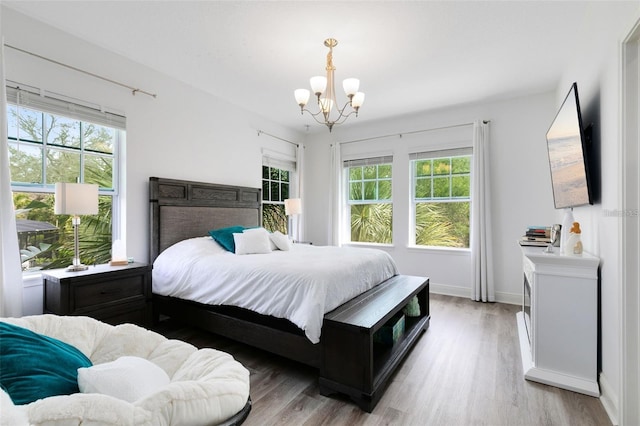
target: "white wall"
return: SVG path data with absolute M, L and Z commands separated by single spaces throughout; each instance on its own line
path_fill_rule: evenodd
M 307 149 L 314 161 L 306 163 L 311 175 L 307 179 L 308 193 L 315 194 L 305 200 L 309 238 L 321 243 L 327 241 L 329 144 L 338 142 L 462 123 L 477 119 L 491 119 L 491 180 L 494 212 L 493 217 L 496 290 L 498 300 L 511 301 L 521 294 L 521 262 L 515 241 L 528 224 L 562 223 L 563 211 L 554 211 L 546 153 L 545 133 L 558 107 L 574 81 L 578 83 L 584 123 L 594 123 L 595 151 L 599 168 L 594 169 L 597 200 L 594 205 L 576 208 L 574 212 L 575 219 L 581 223 L 585 250 L 601 257 L 600 321 L 601 325 L 601 370 L 600 381 L 604 404 L 613 421 L 617 421 L 621 373 L 620 298 L 622 285 L 637 285 L 633 283 L 621 283 L 619 234 L 621 217 L 612 216 L 609 212 L 621 211 L 620 140 L 619 127 L 620 119 L 619 42 L 640 15 L 637 4 L 619 4 L 618 13 L 606 16 L 592 16 L 585 22 L 584 33 L 576 36 L 576 47 L 555 93 L 544 94 L 506 101 L 424 113 L 334 131 L 334 134 L 314 134 L 308 138 Z M 436 284 L 431 290 L 468 295 L 468 256 L 414 252 L 397 243 L 390 252 L 398 262 L 402 273 L 426 273 Z M 394 228 L 394 240 L 405 241 L 395 236 L 409 225 L 404 215 L 399 229 Z M 387 141 L 387 148 L 402 152 L 402 142 Z
M 556 222 L 548 166 L 545 134 L 556 112 L 555 93 L 549 92 L 506 101 L 464 106 L 452 109 L 428 112 L 343 128 L 335 128 L 331 135 L 327 130 L 307 136 L 307 143 L 305 215 L 307 238 L 318 244 L 326 244 L 328 240 L 329 207 L 330 145 L 334 143 L 469 123 L 477 119 L 491 120 L 490 162 L 493 197 L 493 217 L 496 290 L 498 300 L 518 304 L 522 298 L 521 255 L 517 241 L 529 225 L 544 225 Z M 411 249 L 407 247 L 409 230 L 408 195 L 409 170 L 394 167 L 394 245 L 386 249 L 397 262 L 401 273 L 430 276 L 432 291 L 470 297 L 471 279 L 469 252 L 464 251 Z M 408 148 L 420 145 L 433 137 L 429 132 L 344 145 L 345 150 L 365 152 L 394 152 L 394 166 L 398 157 L 406 157 Z
M 133 96 L 129 90 L 24 54 L 5 47 L 5 66 L 7 79 L 104 106 L 108 110 L 124 114 L 127 118 L 126 144 L 122 153 L 125 167 L 124 180 L 121 184 L 121 194 L 124 217 L 122 236 L 126 241 L 127 254 L 140 261 L 148 261 L 148 178 L 154 176 L 259 187 L 261 183 L 262 146 L 294 156 L 294 146 L 265 135 L 258 136 L 257 129 L 293 141 L 302 141 L 302 135 L 282 127 L 201 91 L 27 17 L 3 6 L 1 29 L 6 43 L 156 94 L 156 99 L 140 94 Z
M 622 210 L 621 182 L 620 87 L 620 43 L 640 15 L 640 7 L 629 5 L 629 11 L 622 20 L 618 17 L 598 17 L 585 33 L 580 46 L 574 51 L 571 66 L 566 69 L 556 95 L 557 100 L 563 99 L 572 81 L 577 81 L 585 125 L 592 122 L 594 126 L 594 154 L 601 173 L 596 172 L 596 185 L 598 198 L 593 206 L 580 207 L 574 210 L 574 218 L 582 224 L 584 249 L 601 257 L 600 321 L 601 331 L 601 370 L 600 381 L 604 404 L 613 420 L 617 419 L 621 373 L 620 359 L 622 347 L 620 321 L 622 285 L 637 285 L 637 283 L 623 283 L 620 270 L 621 260 L 619 233 L 621 222 L 626 218 L 611 213 Z M 613 31 L 618 40 L 604 42 L 599 35 L 603 31 Z
M 480 104 L 395 118 L 367 124 L 306 135 L 305 214 L 307 238 L 320 245 L 328 241 L 329 147 L 330 143 L 458 124 L 478 119 L 491 119 L 491 181 L 494 199 L 493 222 L 496 290 L 498 299 L 513 302 L 520 298 L 521 272 L 520 252 L 515 242 L 527 225 L 561 222 L 561 213 L 554 211 L 547 165 L 544 134 L 571 82 L 578 81 L 582 104 L 588 119 L 595 118 L 599 125 L 601 177 L 601 199 L 595 206 L 575 209 L 574 216 L 582 224 L 585 249 L 602 257 L 601 323 L 602 369 L 601 384 L 616 412 L 620 381 L 620 348 L 619 311 L 620 283 L 618 233 L 620 218 L 605 216 L 603 211 L 620 209 L 619 152 L 618 46 L 600 34 L 626 30 L 640 15 L 635 4 L 618 5 L 619 13 L 611 17 L 591 16 L 584 26 L 584 33 L 576 36 L 576 49 L 556 92 L 539 94 L 507 101 Z M 8 79 L 98 104 L 127 116 L 127 140 L 125 148 L 126 180 L 121 185 L 125 211 L 123 234 L 126 238 L 128 255 L 146 261 L 148 254 L 147 180 L 151 175 L 254 186 L 260 186 L 261 146 L 289 152 L 291 145 L 255 133 L 258 128 L 296 142 L 305 136 L 286 129 L 152 70 L 0 6 L 2 35 L 7 43 L 158 94 L 157 100 L 141 95 L 132 96 L 127 90 L 5 48 L 5 70 Z M 397 233 L 408 227 L 404 214 L 394 225 L 396 246 L 389 250 L 399 263 L 401 272 L 431 275 L 435 287 L 452 293 L 469 294 L 469 260 L 467 254 L 443 254 L 406 249 L 406 237 Z M 395 149 L 399 152 L 406 148 L 400 142 Z

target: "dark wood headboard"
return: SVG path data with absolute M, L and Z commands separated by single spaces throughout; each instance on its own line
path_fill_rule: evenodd
M 261 189 L 152 177 L 149 180 L 150 216 L 150 264 L 165 249 L 177 242 L 190 238 L 207 235 L 209 230 L 236 225 L 251 227 L 260 225 L 262 216 Z

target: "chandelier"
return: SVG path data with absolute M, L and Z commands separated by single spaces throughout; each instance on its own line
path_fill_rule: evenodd
M 297 102 L 301 109 L 301 115 L 306 111 L 320 124 L 324 124 L 328 127 L 330 132 L 334 125 L 341 124 L 352 114 L 358 115 L 358 111 L 364 101 L 365 94 L 358 91 L 359 87 L 359 79 L 355 78 L 348 78 L 343 81 L 343 87 L 348 100 L 341 109 L 337 106 L 334 81 L 334 75 L 335 67 L 332 60 L 333 49 L 338 43 L 337 39 L 329 38 L 324 41 L 324 45 L 329 48 L 326 63 L 326 77 L 322 76 L 315 76 L 310 79 L 310 85 L 312 90 L 316 97 L 319 110 L 315 113 L 305 108 L 308 102 L 310 95 L 310 91 L 306 89 L 298 89 L 294 91 L 294 95 Z

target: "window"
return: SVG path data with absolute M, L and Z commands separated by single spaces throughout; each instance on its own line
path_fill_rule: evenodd
M 263 217 L 262 219 L 263 227 L 272 232 L 277 231 L 287 234 L 287 217 L 285 214 L 284 200 L 289 198 L 291 182 L 291 175 L 290 171 L 266 165 L 262 166 L 262 189 Z
M 383 243 L 388 244 L 392 243 L 392 215 L 393 211 L 392 198 L 392 156 L 343 161 L 348 178 L 347 205 L 348 203 L 351 242 Z
M 13 196 L 22 264 L 24 271 L 65 267 L 72 263 L 74 249 L 71 216 L 54 214 L 54 186 L 56 182 L 78 182 L 99 184 L 99 214 L 82 218 L 80 227 L 81 261 L 86 264 L 105 263 L 109 261 L 112 240 L 117 191 L 118 148 L 124 137 L 124 118 L 60 100 L 31 94 L 7 87 L 7 102 L 8 144 Z
M 415 245 L 421 246 L 469 248 L 470 218 L 471 148 L 411 154 L 412 186 L 412 199 L 414 219 L 414 231 Z

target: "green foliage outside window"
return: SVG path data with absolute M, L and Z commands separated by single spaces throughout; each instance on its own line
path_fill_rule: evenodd
M 65 267 L 72 263 L 74 253 L 73 232 L 70 215 L 54 215 L 53 184 L 57 182 L 75 182 L 83 175 L 82 183 L 98 184 L 101 191 L 114 190 L 114 152 L 117 138 L 115 129 L 34 110 L 8 104 L 8 144 L 14 203 L 19 230 L 19 238 L 23 269 L 32 270 Z M 113 197 L 109 195 L 100 195 L 98 215 L 82 216 L 79 235 L 81 262 L 87 264 L 107 263 L 111 258 Z M 57 229 L 44 232 L 33 230 L 20 232 L 20 222 L 24 219 L 50 224 Z
M 277 231 L 287 234 L 288 222 L 285 213 L 284 200 L 290 198 L 290 171 L 268 166 L 262 166 L 262 198 L 263 202 L 262 209 L 262 223 L 264 228 L 272 232 Z
M 457 247 L 468 248 L 470 231 L 470 201 L 471 155 L 463 156 L 413 160 L 415 220 L 415 244 L 422 246 Z
M 390 244 L 392 240 L 392 223 L 393 207 L 391 202 L 392 198 L 392 164 L 380 164 L 376 165 L 354 166 L 348 168 L 349 184 L 349 195 L 351 234 L 351 242 L 364 242 Z

